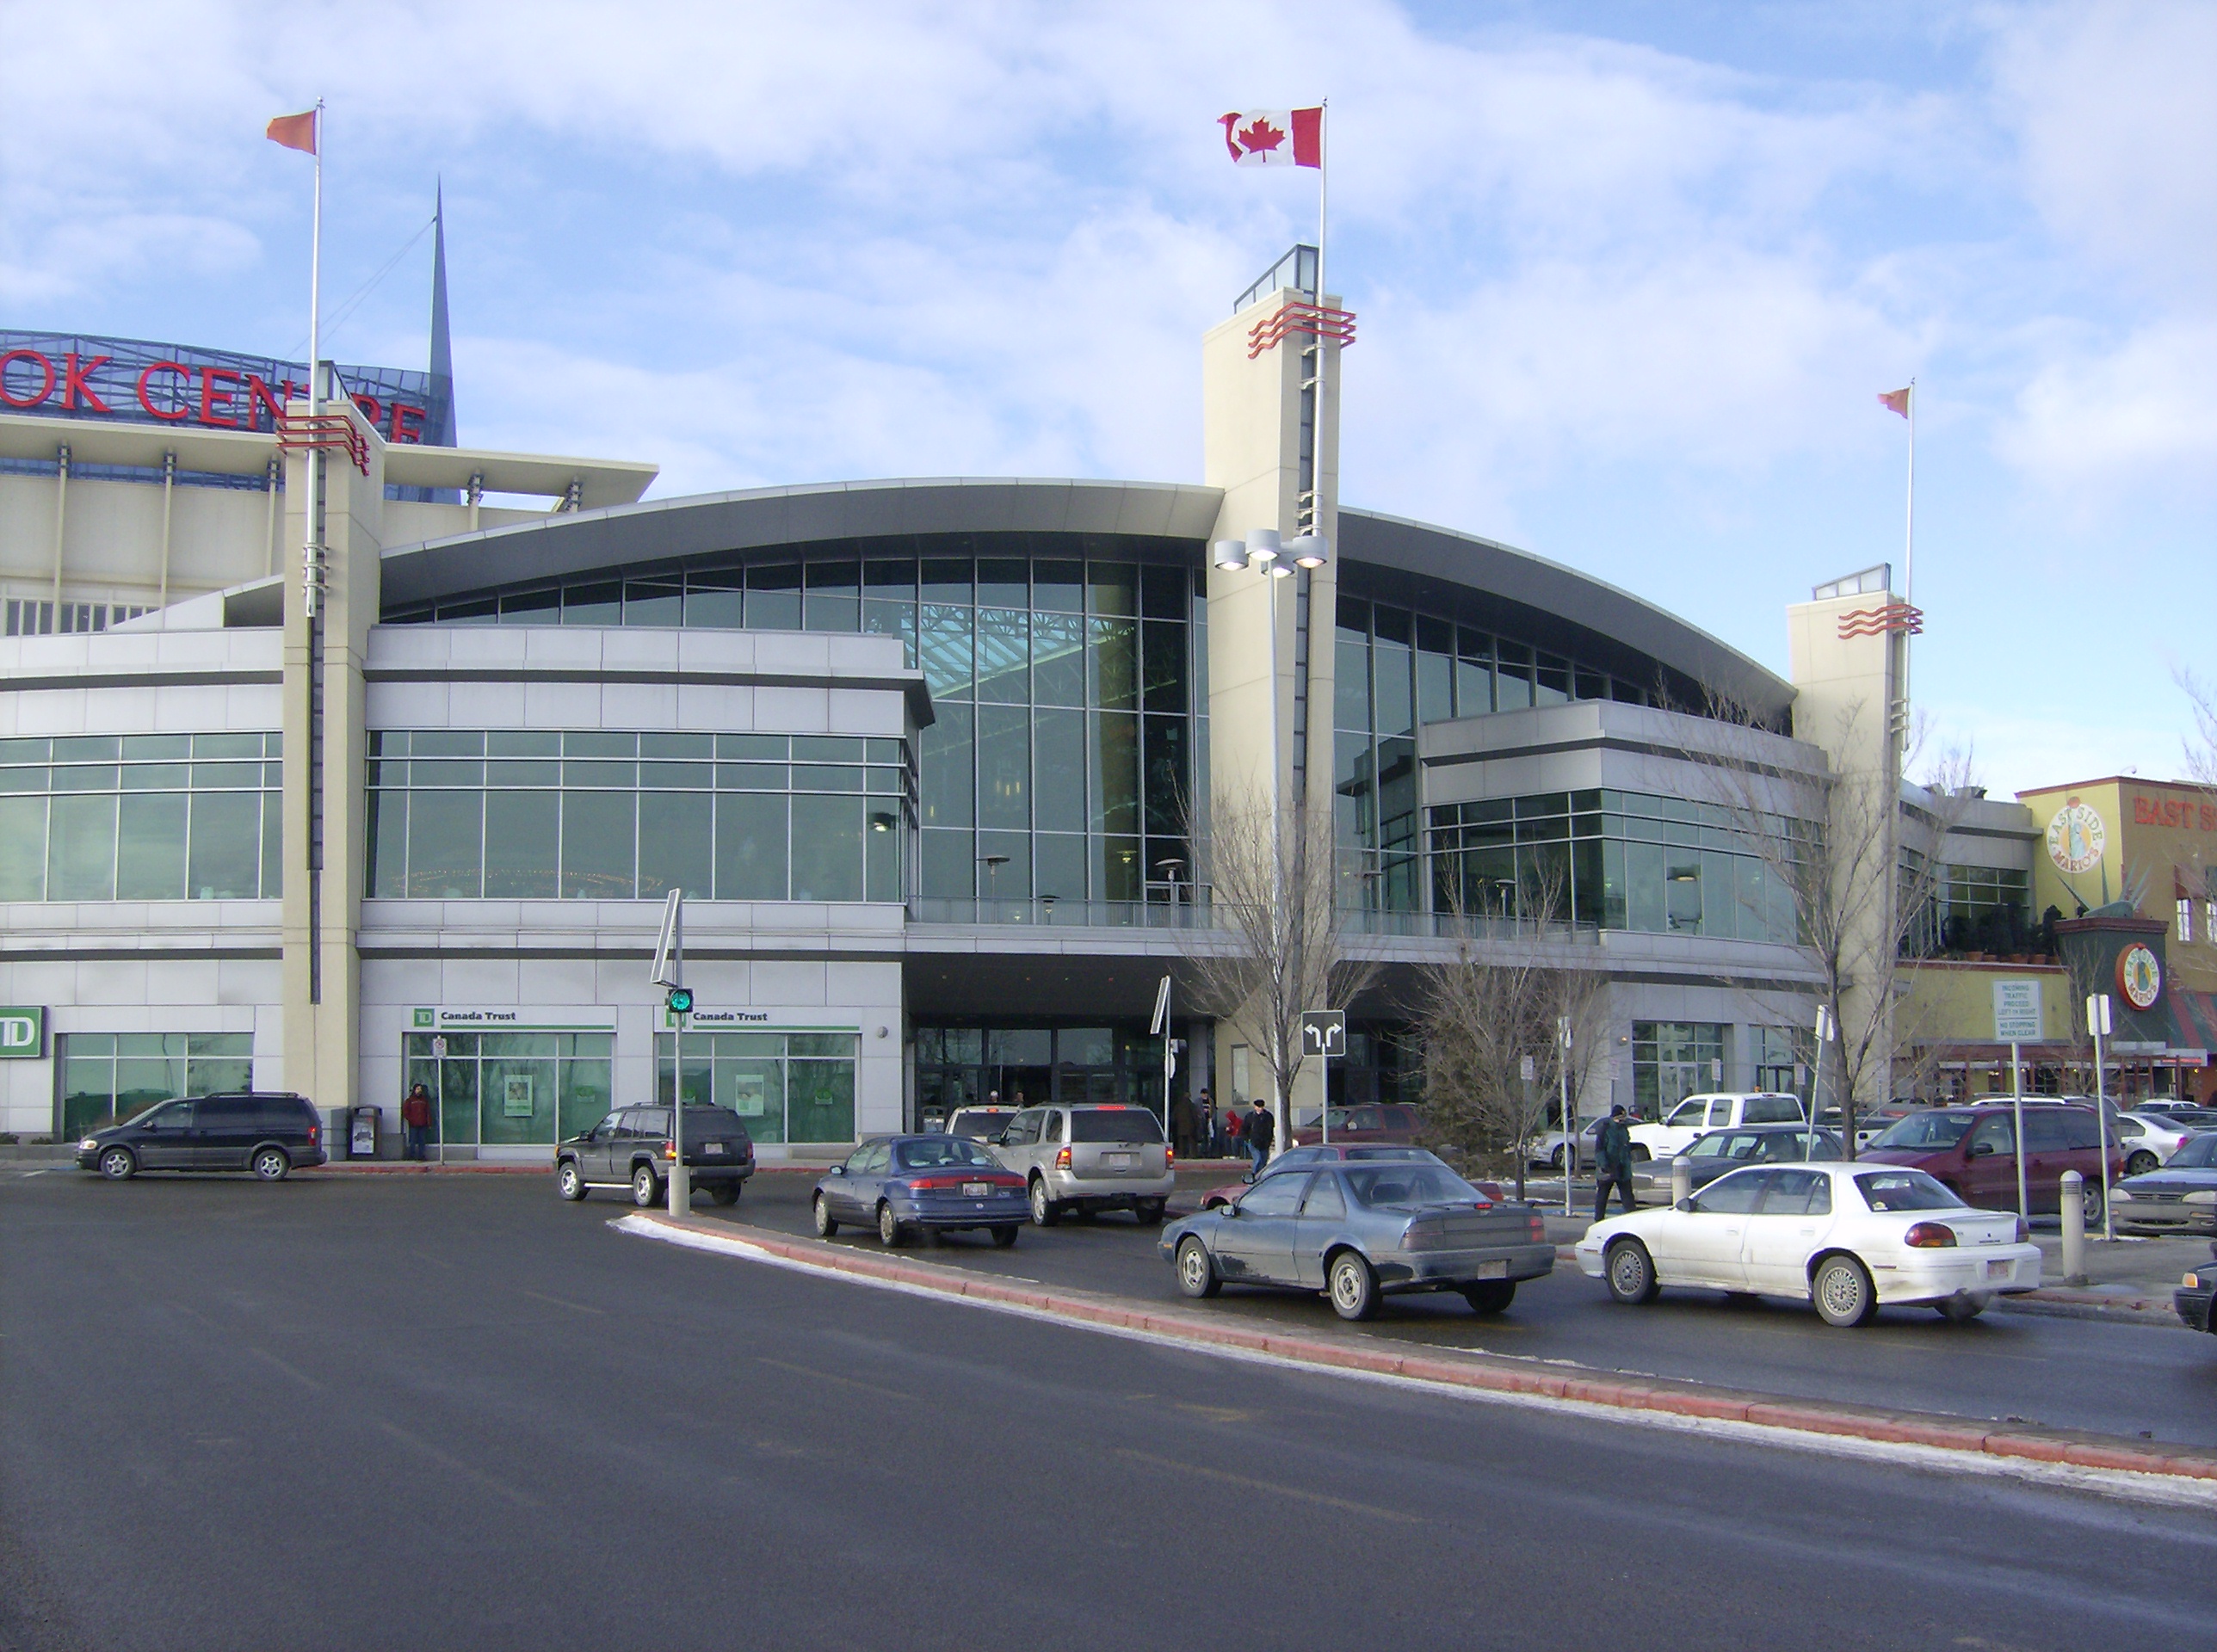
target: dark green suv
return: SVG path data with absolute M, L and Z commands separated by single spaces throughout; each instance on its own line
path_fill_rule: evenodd
M 565 1200 L 583 1200 L 593 1187 L 629 1188 L 635 1205 L 646 1209 L 666 1199 L 666 1180 L 676 1157 L 670 1106 L 627 1107 L 610 1113 L 592 1129 L 558 1145 L 555 1165 L 557 1189 Z M 685 1161 L 692 1189 L 707 1192 L 716 1205 L 735 1204 L 755 1167 L 753 1143 L 738 1115 L 720 1106 L 687 1106 L 683 1118 Z

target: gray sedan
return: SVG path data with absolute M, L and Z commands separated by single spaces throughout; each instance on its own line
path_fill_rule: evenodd
M 2121 1180 L 2111 1191 L 2111 1208 L 2115 1222 L 2135 1230 L 2217 1233 L 2217 1131 L 2191 1136 L 2161 1168 Z
M 1498 1313 L 1510 1305 L 1517 1281 L 1548 1273 L 1555 1259 L 1541 1211 L 1527 1205 L 1495 1202 L 1441 1164 L 1400 1161 L 1305 1166 L 1269 1173 L 1232 1205 L 1185 1217 L 1164 1232 L 1158 1252 L 1174 1268 L 1180 1291 L 1189 1298 L 1213 1298 L 1226 1283 L 1252 1284 L 1324 1292 L 1343 1319 L 1366 1320 L 1375 1312 L 1381 1296 L 1416 1291 L 1457 1291 L 1478 1313 Z

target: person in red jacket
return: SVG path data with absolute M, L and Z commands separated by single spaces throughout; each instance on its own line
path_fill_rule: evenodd
M 405 1135 L 404 1154 L 406 1158 L 419 1161 L 425 1160 L 432 1115 L 432 1104 L 426 1087 L 419 1082 L 410 1091 L 402 1103 L 401 1113 Z

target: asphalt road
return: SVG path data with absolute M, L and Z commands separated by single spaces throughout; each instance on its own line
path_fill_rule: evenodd
M 1644 1309 L 1621 1308 L 1566 1261 L 1550 1277 L 1522 1285 L 1506 1315 L 1481 1320 L 1455 1295 L 1389 1298 L 1377 1319 L 1359 1328 L 1343 1326 L 1321 1298 L 1231 1286 L 1207 1309 L 1336 1335 L 1370 1335 L 1778 1393 L 2079 1428 L 2195 1445 L 2217 1445 L 2217 1338 L 2183 1330 L 1992 1310 L 1968 1325 L 1950 1325 L 1929 1309 L 1884 1309 L 1874 1323 L 1850 1332 L 1826 1328 L 1806 1305 L 1673 1290 Z M 1161 1302 L 1183 1301 L 1155 1247 L 1159 1232 L 1113 1213 L 1046 1230 L 1027 1225 L 1015 1250 L 994 1251 L 985 1235 L 957 1235 L 916 1256 L 1008 1276 Z M 810 1176 L 783 1173 L 756 1176 L 738 1206 L 722 1211 L 699 1199 L 695 1213 L 808 1236 Z M 843 1235 L 833 1242 L 875 1248 L 875 1235 Z
M 1559 1646 L 1635 1637 L 1670 1647 L 2010 1647 L 2194 1644 L 2208 1636 L 2217 1532 L 2206 1513 L 2110 1503 L 2089 1495 L 1521 1410 L 1248 1365 L 682 1251 L 609 1232 L 614 1200 L 561 1206 L 538 1179 L 151 1180 L 116 1187 L 49 1174 L 0 1180 L 0 1647 L 34 1648 L 564 1647 Z

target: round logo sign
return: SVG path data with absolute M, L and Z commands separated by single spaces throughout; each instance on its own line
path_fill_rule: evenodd
M 2101 860 L 2106 846 L 2106 830 L 2098 812 L 2073 796 L 2055 813 L 2047 829 L 2047 848 L 2052 860 L 2062 872 L 2075 875 L 2092 870 Z
M 2119 990 L 2134 1009 L 2144 1012 L 2152 1008 L 2160 995 L 2162 984 L 2161 966 L 2153 951 L 2145 944 L 2135 943 L 2122 950 L 2118 959 L 2116 973 Z

